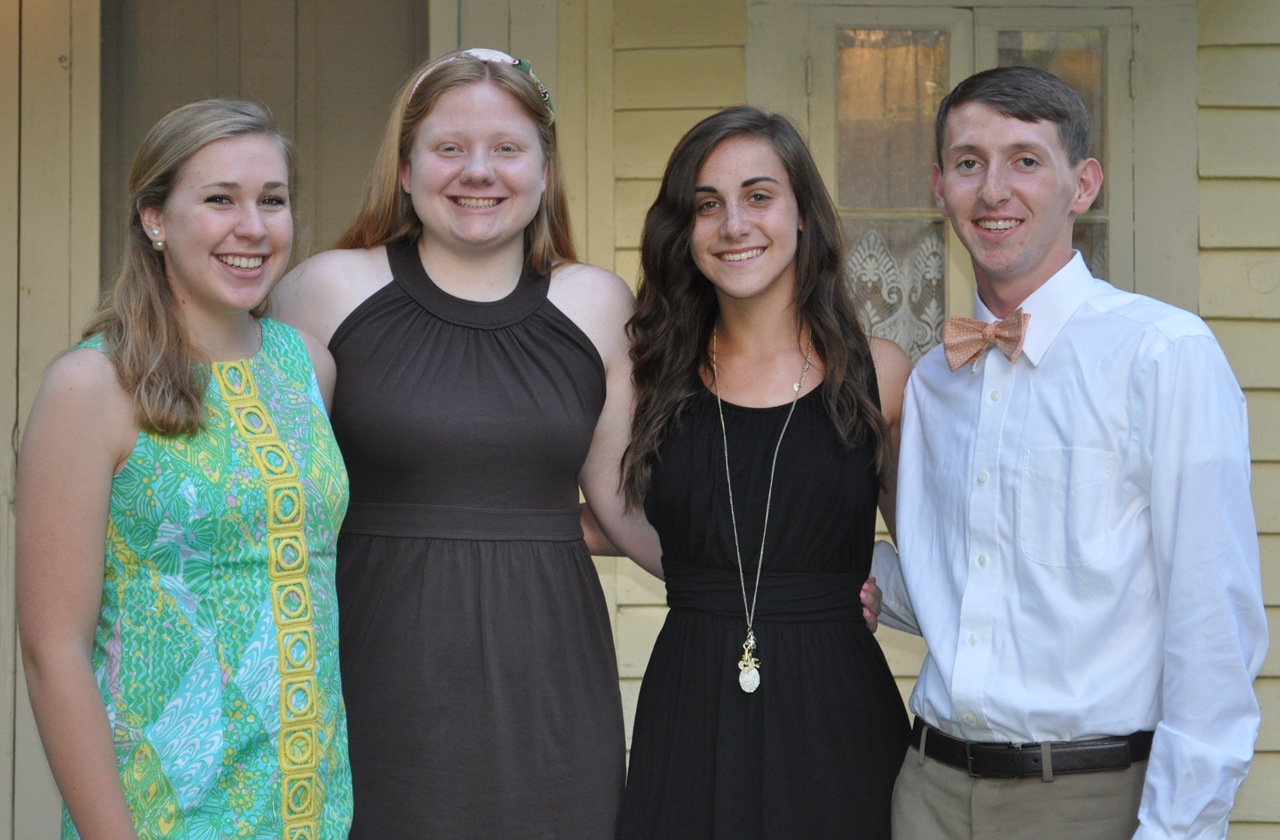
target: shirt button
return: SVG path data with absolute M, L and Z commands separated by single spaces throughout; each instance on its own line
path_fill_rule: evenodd
M 990 477 L 988 471 L 983 471 L 979 473 L 978 478 L 979 483 L 984 485 L 989 482 Z
M 977 560 L 979 566 L 984 567 L 987 565 L 988 559 L 986 555 L 980 555 Z
M 969 643 L 972 645 L 978 644 L 979 640 L 979 636 L 976 634 L 971 634 L 968 638 Z
M 990 395 L 990 399 L 994 402 L 998 402 L 1001 398 L 1002 394 L 1000 390 L 993 390 Z
M 967 724 L 974 725 L 977 721 L 976 716 L 971 713 L 966 714 L 964 719 Z

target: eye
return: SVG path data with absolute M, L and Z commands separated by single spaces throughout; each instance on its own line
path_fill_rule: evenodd
M 445 143 L 438 146 L 438 151 L 445 154 L 449 154 L 456 153 L 461 151 L 460 146 L 453 143 Z
M 274 207 L 284 207 L 288 205 L 288 199 L 283 196 L 274 195 L 264 197 L 261 201 L 262 204 Z
M 1024 168 L 1033 168 L 1039 165 L 1038 160 L 1031 157 L 1023 157 L 1018 160 L 1018 163 Z
M 498 152 L 508 154 L 519 152 L 519 148 L 515 145 L 510 143 L 503 143 L 498 148 Z
M 696 212 L 700 214 L 705 214 L 716 211 L 720 206 L 720 201 L 713 199 L 706 199 L 696 205 Z
M 232 204 L 232 199 L 226 195 L 213 195 L 205 198 L 205 203 L 215 204 L 221 206 L 227 206 Z
M 973 159 L 962 159 L 956 163 L 956 168 L 965 171 L 974 171 L 978 166 L 978 162 Z
M 751 194 L 748 198 L 748 202 L 758 204 L 768 202 L 771 198 L 770 194 L 763 192 L 757 192 Z

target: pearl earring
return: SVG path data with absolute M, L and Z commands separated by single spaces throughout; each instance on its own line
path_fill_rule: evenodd
M 164 251 L 166 247 L 165 242 L 157 239 L 152 241 L 152 246 L 155 251 L 160 252 Z M 153 229 L 152 234 L 158 237 L 160 233 L 159 229 Z

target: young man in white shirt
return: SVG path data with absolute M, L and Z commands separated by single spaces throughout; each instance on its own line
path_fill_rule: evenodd
M 1250 493 L 1246 405 L 1225 358 L 1205 323 L 1192 314 L 1095 280 L 1072 245 L 1073 219 L 1091 206 L 1103 183 L 1100 163 L 1090 157 L 1090 116 L 1074 90 L 1052 75 L 1029 68 L 1002 68 L 967 78 L 941 103 L 937 123 L 938 159 L 933 178 L 937 203 L 971 256 L 976 279 L 976 322 L 947 322 L 947 342 L 922 358 L 907 386 L 898 481 L 897 530 L 900 561 L 879 550 L 875 573 L 884 589 L 883 623 L 923 634 L 930 649 L 911 700 L 916 729 L 894 792 L 894 840 L 1058 838 L 1225 838 L 1231 804 L 1251 758 L 1260 716 L 1251 685 L 1268 647 Z

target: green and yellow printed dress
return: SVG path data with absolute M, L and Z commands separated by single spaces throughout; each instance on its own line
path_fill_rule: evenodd
M 338 660 L 338 612 L 334 585 L 336 537 L 348 504 L 347 474 L 328 421 L 305 345 L 294 329 L 264 318 L 262 348 L 252 359 L 212 364 L 204 428 L 194 436 L 164 437 L 142 432 L 124 469 L 113 479 L 106 544 L 103 603 L 93 651 L 93 664 L 112 728 L 124 791 L 140 838 L 273 838 L 308 840 L 347 838 L 352 806 L 346 723 Z M 78 837 L 64 810 L 63 838 Z M 84 344 L 102 349 L 100 337 Z

